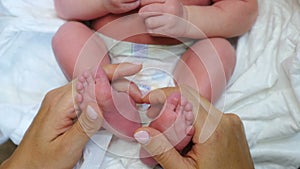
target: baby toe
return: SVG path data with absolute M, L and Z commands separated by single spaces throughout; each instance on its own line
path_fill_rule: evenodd
M 75 102 L 78 104 L 82 103 L 83 99 L 82 95 L 77 94 L 75 97 Z
M 186 124 L 188 125 L 192 125 L 194 121 L 194 116 L 193 112 L 189 111 L 187 112 L 185 112 L 185 116 Z

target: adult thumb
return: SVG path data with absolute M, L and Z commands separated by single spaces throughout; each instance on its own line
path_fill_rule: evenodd
M 88 105 L 86 109 L 81 114 L 78 118 L 78 119 L 75 123 L 66 134 L 66 139 L 75 148 L 79 148 L 79 149 L 83 148 L 90 139 L 91 136 L 93 135 L 101 128 L 103 121 L 102 113 L 98 107 L 96 110 L 95 106 Z
M 180 168 L 178 169 L 186 168 L 184 169 L 190 168 L 187 163 L 185 158 L 181 156 L 162 133 L 155 129 L 148 127 L 142 127 L 137 130 L 134 135 L 135 138 L 149 154 L 151 154 L 156 161 L 165 169 L 173 169 Z

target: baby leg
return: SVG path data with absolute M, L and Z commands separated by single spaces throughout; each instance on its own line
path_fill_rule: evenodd
M 155 120 L 151 122 L 149 126 L 158 130 L 164 134 L 168 139 L 173 146 L 179 151 L 183 150 L 191 140 L 194 132 L 193 125 L 194 119 L 194 115 L 192 111 L 192 104 L 187 101 L 188 100 L 179 94 L 181 93 L 172 93 L 167 99 L 162 110 L 161 111 L 159 116 Z M 150 156 L 144 149 L 141 149 L 140 154 L 141 159 L 144 163 L 148 165 L 153 165 L 158 163 L 152 158 Z
M 109 60 L 104 42 L 95 33 L 95 32 L 80 22 L 71 21 L 64 24 L 55 35 L 52 42 L 54 53 L 59 64 L 68 79 L 70 80 L 79 76 L 76 86 L 77 93 L 76 98 L 77 103 L 81 109 L 86 107 L 88 102 L 95 102 L 96 97 L 100 108 L 100 109 L 104 111 L 103 116 L 106 121 L 103 125 L 118 136 L 132 140 L 133 133 L 140 125 L 140 120 L 135 110 L 130 109 L 132 103 L 127 94 L 121 93 L 116 97 L 117 92 L 112 89 L 105 74 L 100 74 L 99 78 L 95 80 L 91 73 L 94 74 L 94 72 L 84 72 L 87 70 L 91 70 L 96 71 L 98 66 L 108 64 Z M 95 85 L 95 81 L 100 81 L 101 83 Z M 119 101 L 121 105 L 116 106 L 115 103 L 118 103 Z M 95 88 L 97 92 L 95 94 Z
M 226 85 L 232 74 L 235 66 L 236 59 L 235 55 L 235 51 L 231 44 L 225 39 L 219 38 L 213 38 L 209 39 L 203 40 L 197 42 L 189 49 L 184 53 L 177 65 L 174 72 L 174 77 L 178 85 L 183 84 L 188 85 L 199 91 L 199 94 L 203 96 L 207 99 L 212 102 L 216 101 L 220 96 L 224 90 Z
M 80 74 L 85 71 L 98 66 L 98 64 L 109 64 L 109 59 L 107 55 L 106 56 L 107 51 L 104 43 L 100 37 L 92 30 L 88 27 L 81 23 L 80 22 L 70 21 L 61 26 L 57 32 L 54 36 L 52 40 L 52 45 L 55 56 L 58 62 L 66 77 L 70 80 L 74 79 Z

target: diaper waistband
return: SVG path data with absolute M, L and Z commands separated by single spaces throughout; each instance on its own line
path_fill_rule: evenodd
M 109 37 L 98 32 L 96 33 L 101 37 L 105 44 L 109 53 L 110 54 L 114 55 L 110 57 L 119 56 L 120 56 L 128 54 L 130 55 L 134 55 L 138 57 L 142 57 L 144 58 L 149 57 L 149 54 L 151 54 L 150 58 L 155 59 L 163 59 L 160 52 L 164 51 L 164 53 L 169 53 L 172 55 L 181 56 L 187 48 L 191 46 L 194 42 L 194 40 L 186 41 L 182 41 L 182 43 L 174 45 L 161 45 L 145 44 L 141 44 L 130 42 L 117 40 Z

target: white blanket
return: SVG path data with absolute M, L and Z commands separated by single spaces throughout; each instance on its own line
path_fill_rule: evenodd
M 239 39 L 237 50 L 237 64 L 234 74 L 226 91 L 216 106 L 224 112 L 232 112 L 238 114 L 243 120 L 251 152 L 256 168 L 261 169 L 277 169 L 298 168 L 300 164 L 300 57 L 300 0 L 259 0 L 259 16 L 253 28 Z M 0 143 L 10 138 L 18 145 L 27 128 L 30 124 L 38 109 L 41 101 L 46 92 L 67 82 L 55 60 L 51 47 L 51 38 L 63 21 L 56 17 L 52 0 L 0 0 L 0 89 Z M 114 168 L 126 168 L 124 161 L 113 161 L 109 167 Z

